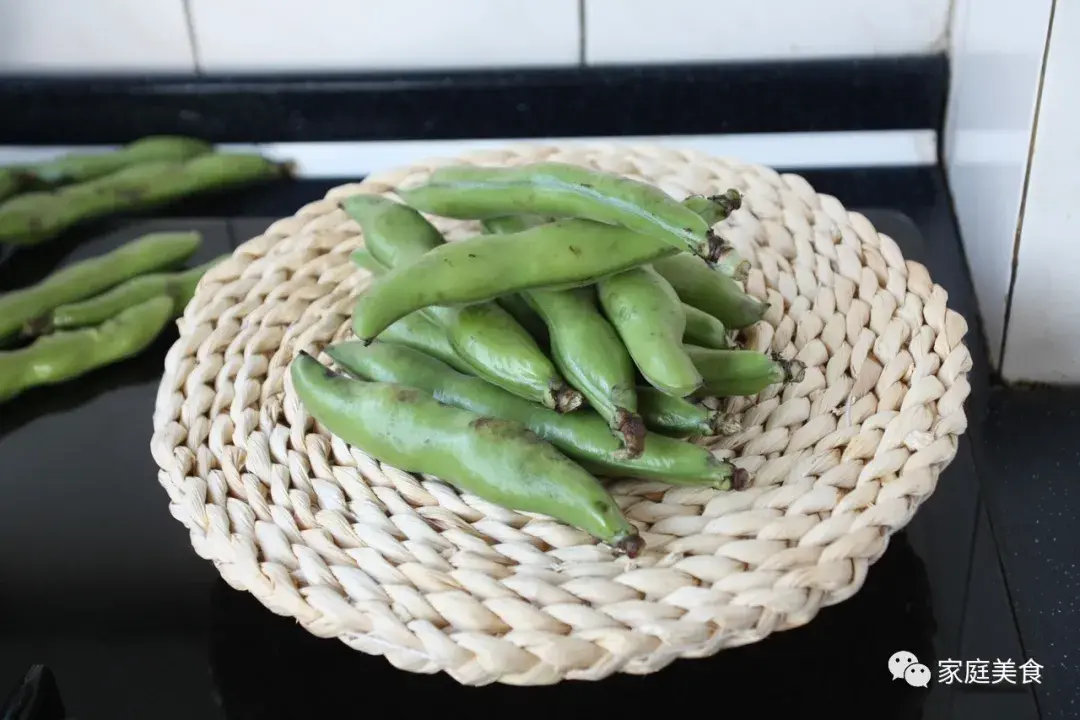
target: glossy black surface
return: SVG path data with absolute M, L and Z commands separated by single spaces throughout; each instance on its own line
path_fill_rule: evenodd
M 918 129 L 939 127 L 944 109 L 948 70 L 945 55 L 789 62 L 643 67 L 578 67 L 559 69 L 323 77 L 300 76 L 151 79 L 0 79 L 0 106 L 19 110 L 0 114 L 0 144 L 88 144 L 129 142 L 132 138 L 161 133 L 191 134 L 214 142 L 257 142 L 702 134 L 842 130 Z
M 173 334 L 140 357 L 67 386 L 37 391 L 0 408 L 0 692 L 17 685 L 33 663 L 44 663 L 54 672 L 69 715 L 81 718 L 281 718 L 354 716 L 383 701 L 402 709 L 472 717 L 526 703 L 545 714 L 601 711 L 637 715 L 643 702 L 745 701 L 747 710 L 763 717 L 782 717 L 818 708 L 835 718 L 1019 719 L 1037 718 L 1031 686 L 987 693 L 933 681 L 927 690 L 892 681 L 886 663 L 893 651 L 909 650 L 936 671 L 939 659 L 1034 658 L 1045 665 L 1063 665 L 1024 646 L 1017 632 L 987 513 L 982 508 L 972 443 L 980 433 L 968 434 L 935 493 L 873 568 L 858 595 L 821 613 L 808 625 L 705 660 L 680 661 L 648 677 L 617 676 L 599 683 L 566 683 L 547 688 L 462 688 L 445 676 L 419 676 L 395 670 L 384 660 L 359 654 L 336 641 L 320 640 L 221 583 L 212 565 L 194 555 L 183 527 L 171 517 L 149 453 L 150 421 L 162 360 Z M 803 173 L 816 188 L 866 212 L 878 229 L 894 237 L 907 257 L 923 262 L 973 327 L 969 340 L 976 363 L 970 412 L 973 427 L 979 425 L 990 395 L 971 289 L 940 171 L 921 169 Z M 269 218 L 287 215 L 334 184 L 298 183 L 193 204 L 186 212 L 232 220 L 128 222 L 111 231 L 101 227 L 68 240 L 72 258 L 95 254 L 148 229 L 200 226 L 208 237 L 204 253 L 210 257 L 261 231 Z M 0 289 L 20 285 L 47 272 L 54 257 L 40 250 L 0 260 Z M 1076 685 L 1055 685 L 1059 697 Z
M 976 461 L 983 476 L 989 520 L 1000 546 L 1001 560 L 1027 656 L 1045 665 L 1043 682 L 1035 690 L 1044 718 L 1080 718 L 1080 508 L 1080 388 L 1037 388 L 996 388 L 989 395 L 987 421 L 972 431 L 977 443 Z

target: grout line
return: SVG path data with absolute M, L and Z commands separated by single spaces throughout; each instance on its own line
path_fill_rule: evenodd
M 1018 275 L 1019 254 L 1032 167 L 1036 148 L 1039 119 L 1046 72 L 1051 49 L 1052 37 L 1057 0 L 1053 0 L 1050 10 L 1045 44 L 1041 63 L 1026 164 L 1013 246 L 1010 280 L 1007 292 L 1003 329 L 999 352 L 999 373 L 1004 377 L 1007 343 L 1015 287 Z
M 192 51 L 195 69 L 195 73 L 199 75 L 203 74 L 202 62 L 195 30 L 193 14 L 191 7 L 191 0 L 182 0 L 187 32 Z
M 586 42 L 586 8 L 585 4 L 588 0 L 578 0 L 578 27 L 579 35 L 578 50 L 579 58 L 578 56 L 579 65 L 583 66 L 587 63 Z

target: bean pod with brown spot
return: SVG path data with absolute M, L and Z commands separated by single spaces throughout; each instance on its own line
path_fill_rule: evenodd
M 423 391 L 402 385 L 354 380 L 323 365 L 304 352 L 293 361 L 290 371 L 294 390 L 308 413 L 335 435 L 378 460 L 405 471 L 433 475 L 463 491 L 512 510 L 546 515 L 584 531 L 633 558 L 645 544 L 608 492 L 592 475 L 519 423 L 486 416 L 444 404 Z

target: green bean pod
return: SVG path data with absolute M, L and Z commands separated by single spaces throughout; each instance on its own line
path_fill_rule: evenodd
M 454 166 L 438 168 L 424 185 L 398 191 L 408 204 L 420 210 L 443 216 L 464 219 L 483 219 L 509 215 L 536 214 L 560 218 L 579 218 L 622 227 L 656 239 L 675 249 L 686 250 L 710 261 L 716 261 L 723 244 L 699 215 L 654 186 L 617 175 L 565 163 L 546 162 L 512 167 Z
M 684 253 L 658 259 L 652 262 L 653 268 L 669 282 L 683 302 L 713 316 L 730 329 L 741 329 L 759 321 L 768 309 L 768 305 L 745 293 L 734 280 L 703 265 L 691 255 Z
M 359 248 L 350 254 L 350 259 L 354 264 L 375 276 L 380 276 L 387 273 L 387 267 L 374 258 L 367 248 Z
M 332 345 L 326 351 L 339 366 L 360 377 L 373 381 L 411 386 L 433 395 L 438 401 L 483 415 L 521 423 L 596 474 L 612 477 L 635 477 L 684 486 L 701 486 L 724 490 L 744 487 L 749 479 L 746 472 L 718 459 L 703 447 L 654 433 L 648 433 L 642 455 L 636 458 L 628 457 L 602 417 L 586 409 L 572 414 L 560 414 L 517 397 L 477 378 L 461 375 L 436 359 L 411 349 L 376 343 L 366 346 L 357 341 Z
M 515 294 L 500 296 L 493 301 L 510 314 L 533 338 L 542 347 L 548 346 L 550 342 L 550 336 L 546 325 L 537 313 L 529 305 L 521 295 Z
M 201 235 L 196 232 L 164 232 L 148 234 L 103 255 L 76 263 L 59 270 L 35 285 L 0 295 L 0 340 L 20 331 L 26 323 L 34 321 L 60 306 L 93 296 L 133 277 L 175 266 L 187 260 L 201 245 Z
M 51 192 L 37 192 L 18 195 L 0 205 L 0 243 L 32 245 L 47 241 L 79 223 L 123 212 L 146 210 L 198 193 L 274 179 L 284 175 L 288 167 L 257 155 L 242 154 L 210 153 L 185 162 L 155 161 L 128 166 L 118 171 L 83 183 L 68 185 Z
M 451 343 L 457 353 L 470 364 L 475 374 L 512 393 L 563 413 L 577 410 L 584 402 L 581 393 L 568 386 L 556 367 L 538 347 L 530 335 L 501 307 L 493 303 L 483 303 L 457 309 L 454 328 L 450 335 Z
M 93 370 L 137 354 L 149 346 L 167 325 L 173 315 L 173 301 L 167 297 L 159 296 L 129 308 L 98 326 L 48 335 L 38 339 L 27 347 L 7 352 L 0 352 L 0 401 L 8 400 L 31 388 L 59 383 L 79 377 Z
M 686 318 L 686 325 L 684 333 L 684 342 L 708 348 L 719 349 L 729 349 L 734 346 L 728 337 L 726 329 L 720 321 L 707 313 L 684 303 L 683 307 Z
M 798 361 L 786 361 L 778 357 L 771 357 L 767 354 L 749 350 L 715 350 L 688 345 L 684 347 L 704 379 L 701 395 L 724 397 L 755 395 L 774 383 L 801 382 L 804 374 L 804 366 Z
M 466 361 L 477 375 L 509 391 L 562 412 L 572 411 L 582 404 L 581 394 L 567 385 L 555 366 L 529 333 L 505 310 L 496 303 L 487 302 L 460 307 L 427 307 L 427 313 L 445 326 L 450 343 L 459 357 Z M 342 204 L 343 209 L 360 224 L 365 240 L 365 247 L 376 261 L 389 268 L 407 267 L 445 244 L 442 235 L 416 210 L 379 195 L 361 194 L 347 198 Z
M 622 442 L 628 456 L 635 457 L 641 454 L 645 436 L 645 427 L 637 412 L 634 363 L 615 330 L 598 310 L 593 288 L 578 288 L 558 291 L 536 290 L 523 292 L 519 297 L 536 312 L 548 329 L 552 357 L 558 369 L 571 385 L 582 393 L 592 408 L 603 417 Z M 487 220 L 482 223 L 487 232 L 517 232 L 545 222 L 543 218 L 535 216 L 514 216 Z
M 645 427 L 637 411 L 637 398 L 635 388 L 635 366 L 617 332 L 598 310 L 593 288 L 580 288 L 563 291 L 529 290 L 522 295 L 546 322 L 551 339 L 551 353 L 557 367 L 570 384 L 584 395 L 590 406 L 605 419 L 623 444 L 626 453 L 631 457 L 641 456 L 645 439 Z
M 115 286 L 102 294 L 80 301 L 59 306 L 49 314 L 30 324 L 26 334 L 41 334 L 58 330 L 69 330 L 99 324 L 128 308 L 158 296 L 167 296 L 174 301 L 174 317 L 179 316 L 192 298 L 202 276 L 212 267 L 229 256 L 223 255 L 214 260 L 190 269 L 174 273 L 154 273 L 135 277 Z
M 741 208 L 742 202 L 742 197 L 738 190 L 732 188 L 720 194 L 711 196 L 695 195 L 689 196 L 683 201 L 683 205 L 697 214 L 711 227 L 727 219 L 731 213 Z
M 701 386 L 702 378 L 682 346 L 686 323 L 683 305 L 671 287 L 651 266 L 645 265 L 600 280 L 597 286 L 601 306 L 622 340 L 637 367 L 650 385 L 677 397 L 689 396 Z
M 482 235 L 446 244 L 432 250 L 410 265 L 396 268 L 380 279 L 361 297 L 355 312 L 359 339 L 369 341 L 391 323 L 411 312 L 431 306 L 477 303 L 529 289 L 564 289 L 592 284 L 598 278 L 632 268 L 672 253 L 669 247 L 653 239 L 622 228 L 584 220 L 561 220 L 514 234 Z
M 546 323 L 520 294 L 509 294 L 496 298 L 496 301 L 516 319 L 538 342 L 546 345 L 550 343 L 550 337 Z M 523 216 L 506 216 L 486 219 L 481 222 L 484 232 L 491 234 L 503 234 L 519 232 L 549 222 L 544 217 L 535 215 L 525 215 Z
M 735 188 L 719 195 L 709 196 L 694 195 L 684 199 L 683 205 L 697 214 L 711 227 L 724 220 L 741 207 L 742 196 Z M 751 269 L 749 262 L 743 259 L 733 247 L 725 243 L 716 250 L 715 269 L 721 273 L 738 280 L 744 280 Z
M 32 187 L 33 180 L 32 176 L 21 168 L 0 168 L 0 202 Z
M 732 435 L 742 430 L 738 422 L 723 412 L 711 410 L 682 398 L 677 398 L 651 387 L 643 386 L 638 388 L 639 411 L 647 427 L 663 434 L 677 437 L 698 436 Z
M 394 323 L 379 336 L 380 341 L 405 346 L 426 353 L 448 364 L 461 373 L 474 374 L 472 367 L 456 353 L 447 336 L 445 328 L 419 313 L 414 313 Z
M 295 391 L 308 413 L 339 438 L 379 460 L 405 471 L 433 475 L 462 490 L 511 510 L 543 514 L 587 532 L 619 552 L 636 557 L 645 544 L 604 487 L 585 470 L 517 422 L 493 418 L 441 403 L 427 393 L 404 385 L 357 381 L 326 367 L 304 352 L 292 362 L 290 371 Z
M 213 146 L 201 140 L 177 136 L 150 136 L 135 141 L 117 150 L 103 153 L 71 153 L 49 161 L 30 166 L 26 169 L 38 180 L 49 187 L 82 182 L 103 176 L 135 164 L 160 161 L 182 162 L 212 152 Z
M 388 343 L 403 345 L 431 355 L 462 373 L 473 374 L 471 366 L 457 354 L 450 342 L 446 329 L 442 324 L 422 312 L 418 311 L 410 314 L 392 324 L 379 335 L 379 340 Z M 364 247 L 351 253 L 351 260 L 360 267 L 377 276 L 387 273 L 387 269 L 372 256 Z

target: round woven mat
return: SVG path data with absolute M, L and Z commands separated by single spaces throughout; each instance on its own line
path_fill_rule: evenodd
M 214 563 L 229 585 L 252 593 L 273 612 L 293 617 L 315 635 L 333 638 L 413 672 L 447 672 L 462 683 L 546 684 L 566 679 L 598 680 L 616 672 L 651 674 L 678 658 L 704 657 L 809 622 L 822 607 L 843 601 L 859 590 L 870 566 L 933 490 L 964 429 L 970 355 L 962 341 L 968 327 L 921 264 L 905 261 L 893 240 L 800 177 L 688 151 L 607 144 L 560 147 L 522 145 L 390 171 L 338 188 L 247 242 L 205 277 L 181 321 L 181 337 L 168 354 L 155 412 L 152 448 L 174 517 L 187 526 L 195 552 Z M 453 163 L 518 164 L 545 160 L 582 164 L 652 182 L 676 197 L 739 188 L 744 207 L 718 229 L 753 265 L 746 290 L 771 304 L 765 319 L 747 332 L 748 346 L 800 360 L 808 366 L 803 382 L 728 402 L 742 422 L 742 433 L 713 442 L 713 451 L 754 474 L 750 489 L 726 493 L 626 479 L 612 484 L 612 493 L 649 545 L 637 561 L 620 558 L 579 531 L 543 517 L 504 510 L 429 477 L 414 476 L 377 462 L 314 424 L 293 393 L 286 369 L 301 349 L 320 355 L 326 344 L 349 338 L 352 303 L 371 279 L 348 260 L 364 240 L 337 203 L 351 193 L 386 193 L 424 179 L 436 166 Z M 437 219 L 451 240 L 478 232 L 475 223 Z

